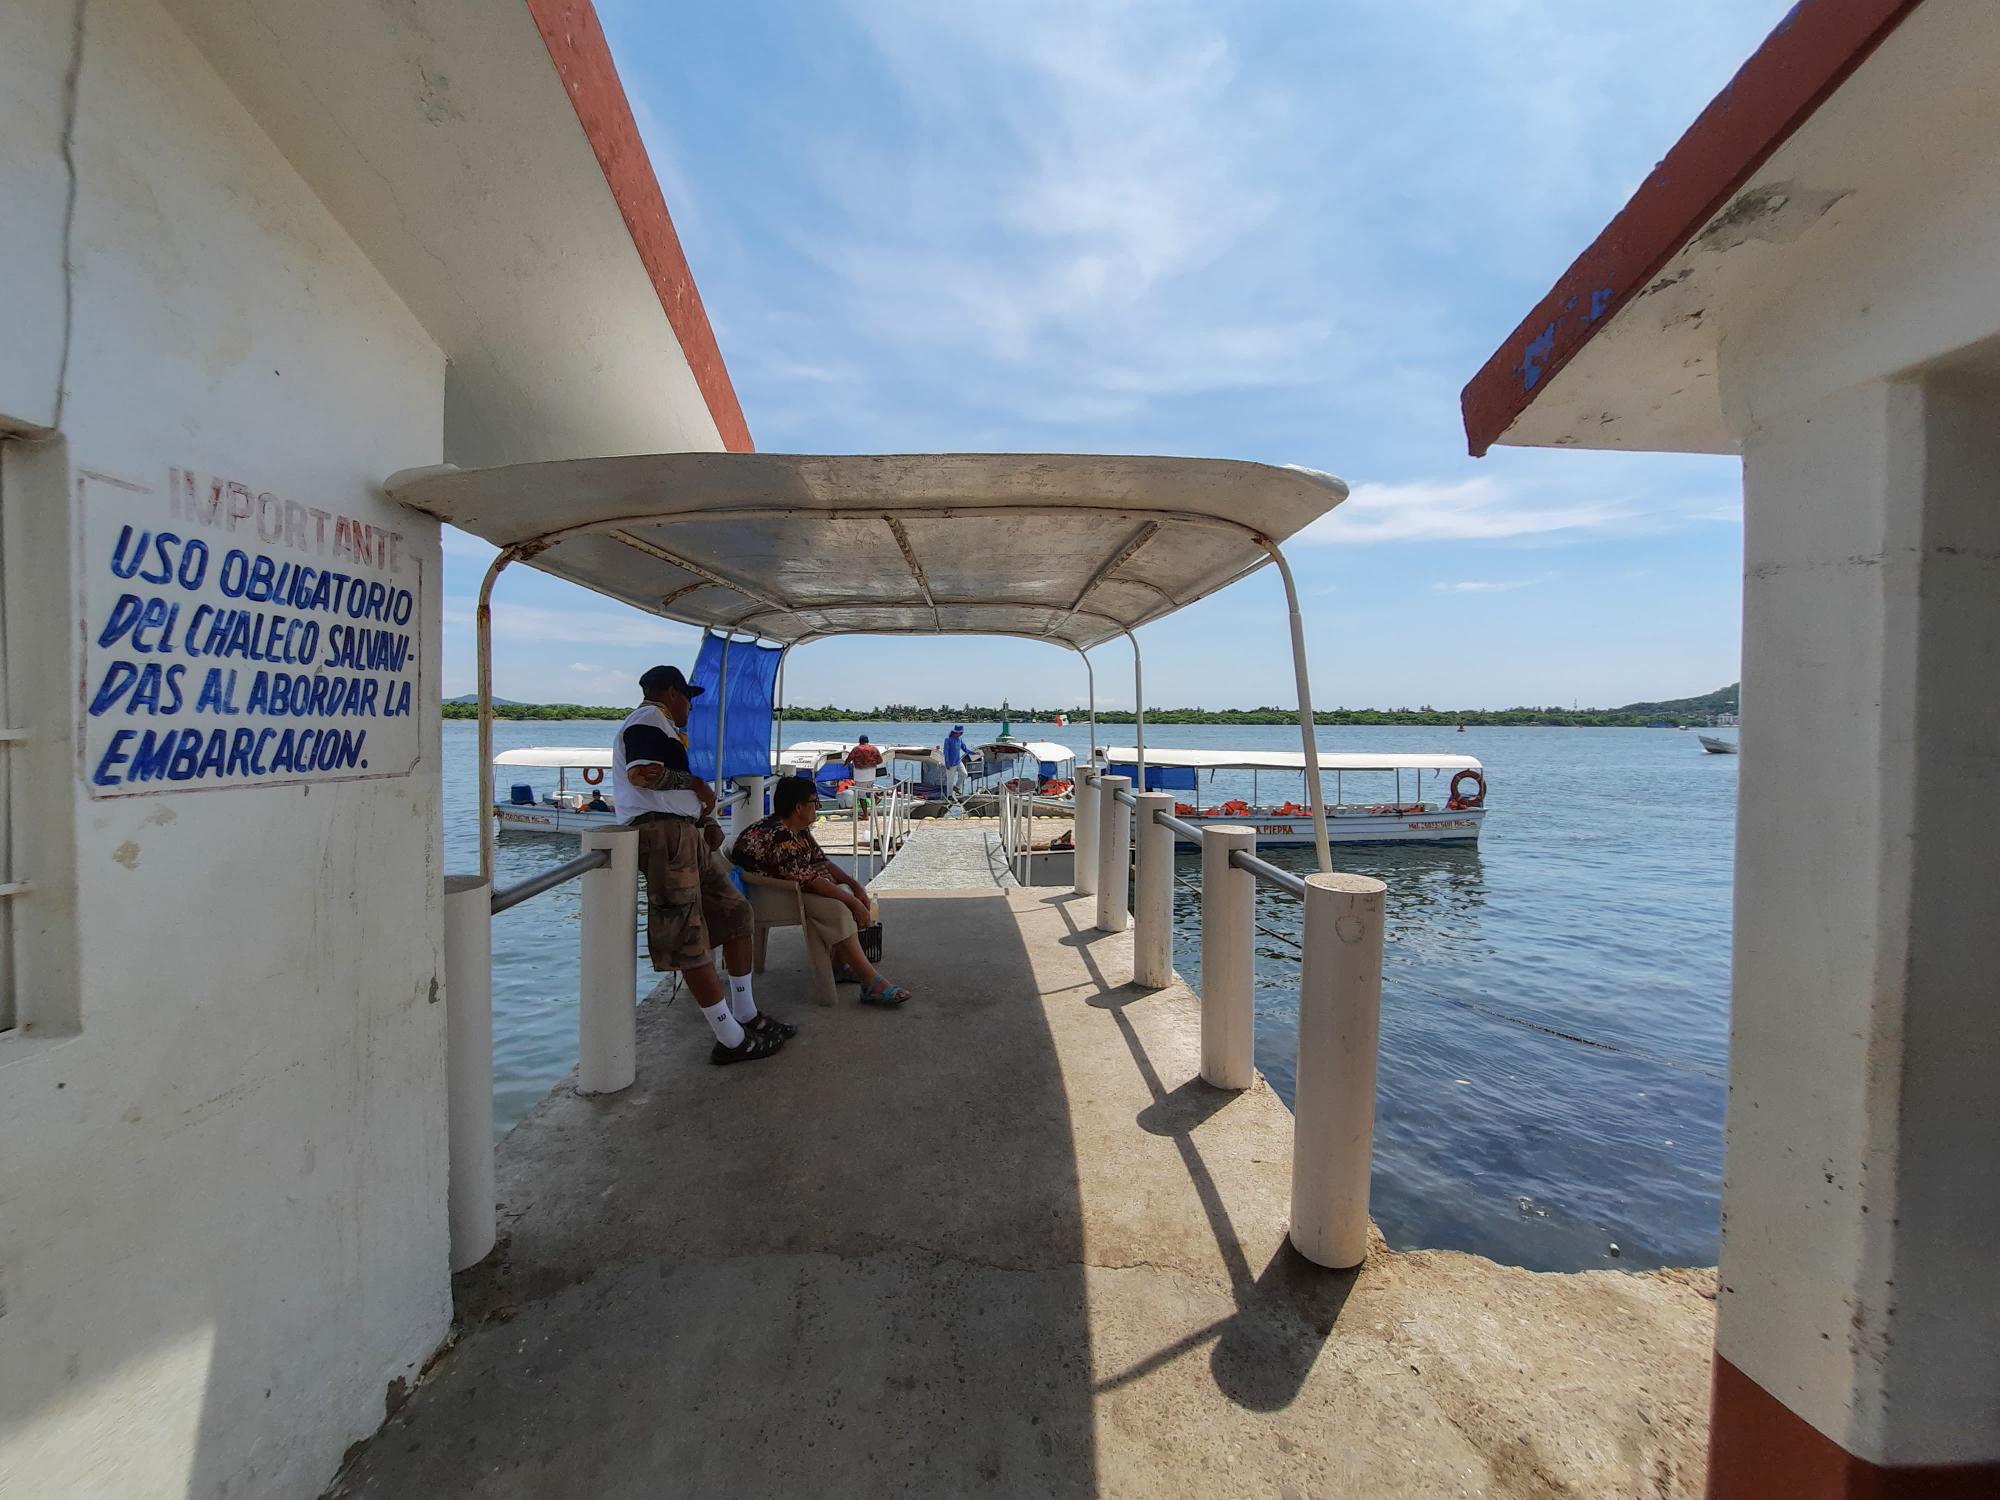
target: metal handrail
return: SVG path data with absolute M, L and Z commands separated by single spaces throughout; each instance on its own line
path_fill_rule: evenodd
M 491 911 L 495 915 L 595 869 L 606 867 L 611 863 L 610 850 L 600 849 L 588 852 L 561 864 L 549 867 L 511 886 L 494 888 L 491 897 Z
M 1201 840 L 1201 829 L 1165 811 L 1156 811 L 1154 815 L 1157 826 L 1165 827 L 1179 836 L 1198 844 Z
M 1305 882 L 1301 877 L 1281 869 L 1243 850 L 1231 851 L 1229 862 L 1232 867 L 1279 886 L 1301 900 L 1305 899 L 1306 889 Z
M 1136 794 L 1128 787 L 1114 792 L 1114 796 L 1117 801 L 1127 806 L 1136 807 Z

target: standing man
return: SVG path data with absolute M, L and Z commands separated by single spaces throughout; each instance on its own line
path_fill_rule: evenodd
M 720 840 L 715 791 L 688 769 L 686 728 L 693 698 L 705 690 L 690 685 L 678 668 L 662 665 L 649 669 L 639 680 L 644 702 L 621 723 L 613 748 L 613 789 L 617 816 L 639 831 L 639 861 L 647 879 L 647 945 L 655 971 L 679 971 L 715 1037 L 710 1061 L 718 1065 L 761 1059 L 774 1055 L 797 1028 L 759 1014 L 751 988 L 753 914 L 711 855 Z M 722 944 L 729 972 L 727 987 L 714 968 L 712 949 Z
M 861 735 L 857 744 L 848 754 L 847 759 L 857 795 L 864 794 L 874 786 L 883 757 L 881 751 L 870 742 L 869 736 Z
M 966 778 L 964 764 L 966 753 L 963 737 L 963 725 L 955 725 L 943 742 L 942 750 L 946 771 L 946 785 L 948 794 L 954 798 L 962 797 Z

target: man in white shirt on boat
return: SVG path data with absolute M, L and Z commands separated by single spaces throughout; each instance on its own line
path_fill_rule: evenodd
M 612 777 L 615 808 L 620 819 L 639 830 L 639 860 L 646 877 L 648 950 L 655 971 L 679 971 L 715 1037 L 710 1061 L 719 1065 L 772 1057 L 798 1029 L 759 1012 L 751 989 L 753 915 L 712 853 L 720 842 L 715 790 L 688 768 L 686 728 L 693 698 L 705 690 L 689 684 L 678 668 L 660 664 L 639 678 L 644 702 L 622 722 L 614 742 Z M 728 980 L 715 973 L 713 948 L 723 946 Z

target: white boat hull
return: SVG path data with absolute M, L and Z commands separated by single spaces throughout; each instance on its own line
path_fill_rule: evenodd
M 1364 843 L 1445 843 L 1476 842 L 1486 808 L 1398 814 L 1342 813 L 1328 818 L 1329 843 L 1339 844 Z M 1311 815 L 1282 815 L 1252 813 L 1233 815 L 1181 815 L 1181 820 L 1198 828 L 1210 825 L 1246 826 L 1255 830 L 1259 846 L 1313 845 L 1316 839 Z M 1181 836 L 1181 844 L 1193 842 Z
M 1698 737 L 1703 748 L 1707 753 L 1722 755 L 1738 755 L 1738 745 L 1733 741 L 1703 735 Z
M 542 805 L 496 804 L 494 810 L 498 829 L 508 832 L 580 836 L 583 832 L 623 826 L 615 813 L 600 813 L 558 808 Z M 731 818 L 727 814 L 721 820 L 726 833 L 731 826 Z

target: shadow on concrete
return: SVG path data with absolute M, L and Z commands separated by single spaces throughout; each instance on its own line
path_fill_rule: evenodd
M 520 1496 L 1090 1494 L 1095 1488 L 1090 1349 L 1076 1152 L 1061 1072 L 1019 928 L 1003 894 L 885 894 L 886 968 L 918 996 L 897 1012 L 860 1007 L 850 986 L 832 1010 L 803 1004 L 803 946 L 796 931 L 775 932 L 759 1000 L 803 1029 L 773 1061 L 714 1069 L 702 1018 L 686 1003 L 641 1009 L 638 1083 L 622 1095 L 586 1100 L 561 1087 L 502 1143 L 499 1168 L 506 1250 L 457 1280 L 462 1341 L 443 1366 L 359 1454 L 332 1493 L 345 1496 Z
M 1192 1333 L 1097 1385 L 1099 1392 L 1116 1389 L 1213 1340 L 1210 1368 L 1218 1386 L 1234 1403 L 1255 1411 L 1275 1411 L 1290 1405 L 1303 1386 L 1353 1287 L 1357 1271 L 1334 1272 L 1311 1263 L 1285 1240 L 1261 1272 L 1253 1273 L 1213 1175 L 1194 1140 L 1194 1132 L 1243 1096 L 1237 1092 L 1215 1088 L 1196 1075 L 1168 1089 L 1127 1011 L 1166 993 L 1128 984 L 1112 985 L 1090 950 L 1102 933 L 1078 926 L 1067 904 L 1055 902 L 1071 932 L 1062 942 L 1075 948 L 1100 988 L 1087 1004 L 1110 1013 L 1153 1100 L 1135 1116 L 1140 1128 L 1174 1142 L 1209 1224 L 1228 1274 L 1237 1309 L 1233 1315 Z

